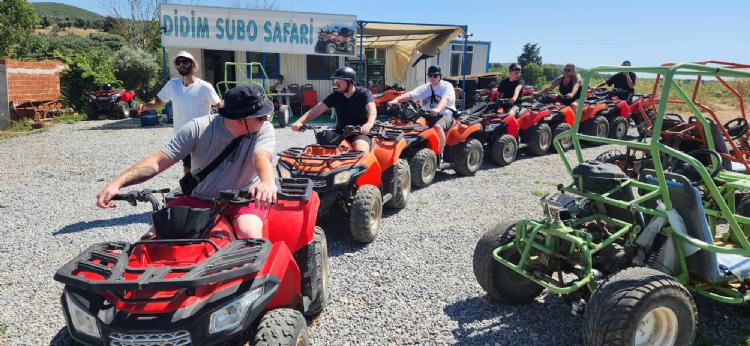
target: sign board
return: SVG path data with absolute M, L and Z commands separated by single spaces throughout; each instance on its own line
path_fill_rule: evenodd
M 325 55 L 354 55 L 356 48 L 356 16 L 310 13 L 241 9 L 171 4 L 164 3 L 160 5 L 160 22 L 162 29 L 162 44 L 166 47 L 210 49 L 222 50 Z

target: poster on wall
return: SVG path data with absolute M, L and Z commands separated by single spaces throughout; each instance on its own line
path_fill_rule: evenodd
M 162 30 L 162 43 L 165 47 L 211 49 L 222 50 L 325 55 L 354 55 L 356 48 L 356 16 L 313 13 L 256 10 L 172 4 L 161 3 L 160 8 L 160 23 Z

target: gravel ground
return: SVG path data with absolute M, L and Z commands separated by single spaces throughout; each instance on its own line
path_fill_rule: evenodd
M 331 305 L 311 326 L 312 340 L 319 345 L 402 344 L 500 344 L 567 345 L 580 344 L 581 319 L 573 316 L 557 296 L 544 294 L 530 305 L 504 306 L 491 304 L 473 277 L 471 256 L 476 242 L 485 230 L 500 221 L 540 215 L 539 196 L 552 191 L 557 183 L 568 181 L 557 155 L 522 159 L 507 167 L 499 169 L 487 163 L 474 177 L 457 177 L 450 171 L 438 174 L 434 185 L 413 192 L 407 209 L 384 216 L 380 237 L 367 247 L 354 243 L 340 225 L 346 221 L 332 218 L 325 223 L 329 239 Z M 95 205 L 95 195 L 106 182 L 137 161 L 163 145 L 172 133 L 169 127 L 140 128 L 134 120 L 87 122 L 56 126 L 43 133 L 0 141 L 0 304 L 0 345 L 46 345 L 65 324 L 58 305 L 62 286 L 51 279 L 55 270 L 92 243 L 117 240 L 133 241 L 149 226 L 148 206 L 133 208 L 123 204 L 114 209 L 100 210 Z M 747 337 L 750 320 L 737 309 L 697 298 L 700 314 L 699 341 L 706 343 L 739 344 Z M 311 134 L 297 135 L 285 130 L 277 130 L 278 149 L 313 141 Z M 175 186 L 181 169 L 174 167 L 141 187 L 159 188 Z M 592 148 L 585 151 L 591 157 L 605 148 Z

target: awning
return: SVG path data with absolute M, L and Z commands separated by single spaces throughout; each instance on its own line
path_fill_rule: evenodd
M 394 47 L 395 54 L 389 55 L 386 61 L 386 75 L 390 75 L 395 79 L 404 80 L 410 63 L 419 55 L 436 56 L 441 48 L 465 31 L 465 27 L 458 25 L 405 24 L 399 23 L 377 23 L 360 21 L 363 26 L 362 47 L 367 48 L 385 48 Z

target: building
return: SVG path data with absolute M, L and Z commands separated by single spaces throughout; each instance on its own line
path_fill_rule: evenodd
M 376 44 L 378 35 L 367 34 L 365 39 L 359 35 L 366 22 L 358 21 L 354 15 L 269 11 L 172 4 L 162 3 L 160 9 L 160 20 L 162 28 L 162 43 L 167 49 L 167 60 L 172 78 L 179 76 L 170 60 L 178 51 L 185 50 L 196 56 L 199 65 L 198 76 L 214 85 L 226 79 L 241 82 L 252 75 L 253 79 L 262 78 L 258 71 L 249 71 L 245 63 L 258 62 L 262 64 L 269 80 L 283 74 L 287 84 L 312 85 L 321 101 L 334 88 L 329 78 L 337 68 L 347 65 L 358 68 L 360 60 L 359 54 L 363 53 L 360 82 L 376 91 L 382 90 L 385 85 L 398 84 L 410 88 L 425 82 L 425 72 L 428 65 L 439 64 L 446 75 L 461 74 L 464 39 L 458 40 L 459 29 L 465 31 L 465 26 L 444 26 L 425 24 L 426 29 L 435 31 L 443 27 L 444 32 L 419 36 L 427 38 L 440 38 L 439 54 L 419 61 L 414 47 L 400 47 L 380 41 L 381 45 Z M 486 72 L 489 66 L 488 62 L 490 42 L 468 41 L 466 74 Z M 403 29 L 405 34 L 418 25 L 408 24 L 396 25 L 393 30 Z M 236 67 L 225 68 L 227 62 L 237 63 Z M 404 69 L 405 73 L 395 73 Z

